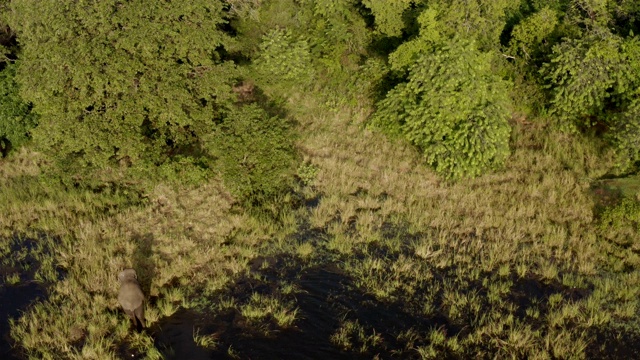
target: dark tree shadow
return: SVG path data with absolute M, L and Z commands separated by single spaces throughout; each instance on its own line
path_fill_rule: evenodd
M 291 300 L 297 309 L 297 319 L 293 327 L 281 328 L 273 318 L 266 319 L 258 324 L 244 317 L 237 306 L 213 313 L 183 310 L 166 319 L 161 320 L 155 334 L 156 346 L 167 359 L 210 359 L 229 358 L 252 359 L 368 359 L 377 356 L 381 358 L 416 358 L 418 354 L 405 352 L 398 356 L 395 352 L 404 345 L 398 344 L 397 335 L 412 328 L 425 331 L 435 328 L 453 328 L 443 316 L 417 318 L 407 310 L 402 302 L 384 303 L 358 290 L 350 277 L 334 264 L 310 266 L 305 261 L 294 256 L 284 254 L 277 257 L 258 257 L 252 262 L 250 273 L 240 278 L 220 296 L 233 298 L 240 306 L 247 304 L 254 293 L 276 298 L 286 301 Z M 341 348 L 332 341 L 332 336 L 348 321 L 357 322 L 368 335 L 379 333 L 382 339 L 381 343 L 370 346 L 362 352 L 356 349 L 362 344 L 356 344 L 350 349 Z M 217 345 L 211 349 L 200 348 L 193 340 L 193 329 L 199 329 L 200 334 L 213 336 Z M 284 295 L 281 291 L 281 279 L 294 284 L 296 289 L 295 294 Z
M 421 354 L 415 349 L 432 345 L 429 335 L 435 330 L 441 332 L 447 339 L 456 336 L 463 338 L 473 331 L 474 319 L 451 318 L 446 310 L 443 284 L 456 276 L 455 266 L 448 268 L 439 268 L 429 265 L 433 279 L 416 286 L 414 294 L 404 294 L 400 291 L 388 300 L 380 300 L 359 287 L 352 276 L 344 271 L 335 256 L 328 254 L 309 260 L 286 252 L 266 257 L 257 257 L 251 261 L 247 272 L 215 296 L 201 296 L 197 299 L 204 305 L 197 309 L 180 310 L 170 317 L 162 319 L 150 330 L 155 340 L 155 346 L 168 359 L 419 359 Z M 593 290 L 591 285 L 581 288 L 570 288 L 558 282 L 547 282 L 533 277 L 519 278 L 513 277 L 511 291 L 504 300 L 513 304 L 514 316 L 523 321 L 530 321 L 525 310 L 534 306 L 544 314 L 550 309 L 549 298 L 559 293 L 565 301 L 577 301 L 590 295 Z M 631 347 L 636 351 L 635 335 L 615 336 L 608 328 L 593 333 L 593 342 L 586 351 L 590 358 L 602 358 L 605 351 L 614 359 L 629 352 L 623 349 Z M 297 309 L 296 321 L 290 326 L 280 326 L 272 312 L 257 320 L 244 316 L 242 309 L 252 302 L 255 293 L 263 298 L 276 299 L 290 310 Z M 492 309 L 483 279 L 496 279 L 498 274 L 486 273 L 481 275 L 482 280 L 471 280 L 459 291 L 473 293 L 478 297 L 483 309 Z M 437 345 L 439 359 L 453 359 L 498 351 L 490 344 L 476 344 L 475 347 L 456 352 Z M 312 229 L 303 224 L 291 240 L 314 243 L 325 242 L 328 235 L 321 229 Z M 381 256 L 392 262 L 399 260 L 400 253 L 387 253 L 385 249 L 378 246 L 349 256 L 362 257 Z M 396 238 L 401 234 L 413 236 L 401 227 L 387 224 L 383 235 Z M 432 293 L 431 305 L 435 311 L 422 312 L 426 293 Z M 194 338 L 196 334 L 210 339 L 210 346 L 206 348 L 199 345 Z M 547 323 L 528 323 L 535 329 L 545 330 Z M 434 283 L 440 283 L 439 290 L 433 291 Z M 284 292 L 285 284 L 295 290 Z M 196 289 L 191 289 L 193 294 L 203 293 Z
M 145 234 L 136 234 L 132 239 L 137 245 L 133 255 L 132 264 L 133 268 L 135 269 L 138 276 L 138 281 L 143 291 L 143 293 L 148 295 L 150 292 L 151 284 L 153 279 L 156 275 L 156 268 L 151 258 L 153 254 L 153 235 L 149 233 Z
M 10 336 L 10 319 L 16 319 L 35 302 L 47 300 L 47 287 L 52 284 L 36 282 L 35 275 L 40 265 L 37 254 L 49 254 L 51 250 L 47 247 L 42 247 L 40 242 L 36 239 L 21 239 L 14 236 L 11 251 L 4 259 L 20 259 L 15 261 L 5 262 L 0 266 L 0 278 L 4 278 L 8 275 L 19 274 L 19 283 L 12 285 L 4 282 L 0 284 L 0 359 L 26 359 L 25 355 Z M 59 281 L 67 275 L 60 269 L 56 269 Z
M 218 327 L 225 325 L 220 323 L 200 312 L 188 309 L 180 309 L 170 317 L 161 319 L 159 323 L 151 329 L 155 342 L 155 347 L 161 351 L 165 359 L 188 359 L 197 360 L 218 359 L 214 355 L 214 351 L 200 346 L 194 341 L 194 335 L 200 334 L 205 335 L 215 333 Z

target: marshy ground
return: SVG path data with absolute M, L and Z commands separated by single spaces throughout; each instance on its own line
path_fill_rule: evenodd
M 181 358 L 200 359 L 436 358 L 623 359 L 640 352 L 640 317 L 638 313 L 640 281 L 637 232 L 631 232 L 626 243 L 610 240 L 601 222 L 602 214 L 625 199 L 637 197 L 636 180 L 597 180 L 606 175 L 608 154 L 584 145 L 586 141 L 537 127 L 513 124 L 512 153 L 505 169 L 476 179 L 445 183 L 423 164 L 416 150 L 364 129 L 368 109 L 345 105 L 328 109 L 300 95 L 292 97 L 285 106 L 300 128 L 298 148 L 303 157 L 298 188 L 262 214 L 241 209 L 217 179 L 195 187 L 163 183 L 136 194 L 115 183 L 99 190 L 65 189 L 40 177 L 41 169 L 49 165 L 36 153 L 24 150 L 0 164 L 0 227 L 3 235 L 0 298 L 3 359 L 8 356 L 53 359 Z M 149 300 L 145 310 L 149 329 L 137 333 L 117 305 L 117 273 L 126 266 L 135 268 Z

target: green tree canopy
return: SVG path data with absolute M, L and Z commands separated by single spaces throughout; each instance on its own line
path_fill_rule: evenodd
M 605 123 L 608 117 L 607 110 L 624 108 L 630 103 L 639 84 L 640 77 L 636 71 L 639 61 L 634 58 L 638 48 L 638 41 L 635 37 L 624 39 L 605 30 L 579 39 L 569 39 L 553 47 L 552 61 L 544 65 L 543 70 L 552 90 L 551 110 L 562 122 L 562 127 L 572 129 L 577 125 L 590 126 L 597 122 Z
M 602 38 L 598 37 L 579 39 L 569 39 L 553 48 L 553 59 L 543 68 L 547 73 L 547 77 L 553 88 L 552 112 L 565 122 L 565 126 L 572 126 L 578 120 L 600 115 L 604 109 L 604 103 L 620 85 L 626 82 L 626 63 L 623 56 L 619 50 L 622 42 L 619 37 L 612 35 Z
M 478 175 L 488 169 L 502 165 L 509 153 L 508 145 L 510 130 L 507 120 L 509 113 L 508 84 L 492 73 L 491 64 L 492 55 L 478 51 L 473 42 L 455 39 L 432 53 L 421 57 L 411 68 L 408 82 L 399 85 L 387 94 L 386 98 L 380 102 L 373 118 L 373 124 L 390 132 L 403 136 L 421 149 L 428 163 L 434 166 L 439 173 L 452 178 Z
M 420 48 L 420 43 L 426 39 L 431 41 L 442 38 L 451 38 L 458 36 L 471 40 L 476 40 L 481 51 L 499 47 L 499 39 L 506 23 L 506 14 L 520 6 L 519 1 L 503 0 L 378 0 L 365 0 L 362 4 L 370 9 L 375 19 L 375 27 L 378 32 L 387 36 L 392 36 L 411 35 L 409 12 L 414 12 L 417 18 L 419 35 L 405 43 L 410 48 Z
M 104 167 L 117 160 L 126 159 L 133 163 L 143 160 L 161 163 L 174 153 L 197 151 L 201 146 L 200 141 L 222 117 L 222 110 L 232 102 L 231 84 L 235 74 L 234 65 L 221 59 L 221 50 L 233 40 L 220 29 L 225 23 L 222 0 L 170 1 L 108 0 L 96 1 L 46 0 L 34 2 L 26 0 L 14 0 L 10 2 L 9 24 L 17 31 L 21 49 L 21 60 L 17 73 L 23 98 L 33 103 L 42 119 L 33 136 L 37 144 L 56 155 L 59 160 L 72 159 L 71 163 L 85 167 Z
M 274 29 L 265 34 L 259 47 L 260 51 L 254 62 L 255 68 L 262 81 L 267 83 L 296 84 L 304 84 L 308 82 L 312 79 L 313 73 L 309 43 L 304 40 L 295 39 L 290 30 L 286 29 Z

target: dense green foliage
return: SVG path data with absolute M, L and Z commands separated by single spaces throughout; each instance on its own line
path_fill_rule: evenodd
M 300 75 L 298 83 L 308 80 L 310 74 L 331 90 L 324 93 L 329 103 L 334 104 L 345 102 L 345 92 L 348 96 L 357 91 L 353 87 L 356 82 L 359 63 L 366 57 L 367 47 L 371 45 L 372 35 L 366 26 L 365 20 L 357 8 L 359 1 L 355 0 L 276 0 L 257 4 L 253 2 L 239 2 L 234 8 L 235 15 L 230 22 L 238 30 L 240 46 L 246 54 L 250 55 L 258 65 L 258 71 L 269 70 L 269 66 L 278 73 L 287 68 Z M 286 43 L 290 44 L 284 52 L 276 54 L 277 49 L 282 47 Z M 283 61 L 276 69 L 274 60 Z M 270 77 L 271 84 L 279 75 Z
M 628 60 L 621 50 L 623 45 L 621 39 L 611 35 L 603 39 L 597 38 L 570 39 L 559 44 L 554 47 L 552 60 L 544 69 L 549 71 L 548 77 L 553 89 L 552 112 L 568 125 L 575 125 L 579 120 L 586 121 L 588 126 L 597 117 L 605 116 L 606 105 L 623 101 L 618 97 L 627 97 L 630 93 L 627 89 L 632 86 L 635 74 L 631 73 Z
M 17 77 L 23 98 L 34 103 L 35 110 L 43 119 L 33 134 L 38 146 L 53 153 L 58 160 L 73 166 L 102 168 L 122 160 L 136 164 L 143 160 L 158 164 L 163 163 L 173 153 L 198 153 L 202 138 L 213 131 L 213 121 L 221 119 L 220 109 L 230 105 L 232 99 L 231 86 L 235 73 L 233 64 L 222 60 L 219 52 L 232 40 L 219 28 L 225 23 L 221 1 L 178 2 L 108 1 L 81 3 L 74 1 L 43 1 L 36 8 L 30 1 L 12 1 L 9 22 L 18 32 L 22 61 L 19 65 Z
M 233 122 L 225 116 L 237 113 L 233 85 L 247 76 L 261 88 L 271 89 L 267 96 L 284 97 L 323 83 L 326 104 L 333 106 L 369 95 L 377 108 L 371 124 L 415 144 L 440 174 L 453 178 L 480 175 L 503 164 L 508 156 L 509 119 L 524 111 L 524 116 L 550 114 L 548 124 L 567 132 L 585 131 L 605 139 L 618 154 L 615 172 L 633 172 L 640 157 L 637 144 L 640 77 L 640 42 L 634 33 L 640 8 L 626 1 L 611 0 L 594 2 L 580 0 L 536 1 L 381 0 L 349 1 L 323 0 L 255 2 L 251 1 L 202 1 L 188 4 L 109 1 L 85 4 L 44 1 L 37 10 L 24 0 L 7 1 L 5 19 L 17 33 L 20 46 L 16 78 L 23 101 L 15 96 L 5 97 L 16 106 L 3 106 L 13 120 L 4 122 L 4 137 L 18 146 L 34 126 L 33 118 L 16 116 L 31 104 L 43 120 L 32 132 L 36 145 L 54 157 L 66 169 L 77 175 L 91 173 L 92 169 L 114 168 L 149 177 L 155 171 L 170 177 L 190 176 L 192 170 L 200 179 L 216 168 L 213 152 L 222 132 L 218 127 Z M 7 89 L 16 89 L 11 81 L 14 66 L 3 72 Z M 249 59 L 250 67 L 239 66 L 229 59 Z M 269 99 L 252 97 L 253 101 L 265 102 Z
M 263 204 L 290 188 L 295 168 L 295 159 L 293 145 L 295 140 L 291 135 L 290 127 L 284 119 L 269 115 L 262 109 L 256 105 L 248 105 L 233 110 L 209 140 L 210 152 L 216 159 L 215 163 L 229 189 L 242 201 L 248 205 L 256 205 Z
M 306 40 L 296 39 L 290 30 L 274 29 L 263 36 L 262 41 L 259 46 L 259 52 L 254 62 L 256 76 L 258 81 L 263 84 L 272 85 L 278 84 L 283 88 L 287 87 L 290 88 L 296 85 L 308 85 L 313 78 L 313 70 L 311 59 L 310 46 Z
M 37 122 L 37 117 L 31 110 L 31 105 L 23 101 L 19 94 L 19 88 L 14 78 L 16 64 L 9 64 L 0 73 L 0 145 L 3 156 L 7 155 L 10 149 L 16 149 L 25 143 L 30 137 L 30 132 L 35 126 Z
M 234 104 L 233 84 L 242 76 L 253 77 L 259 85 L 287 87 L 308 86 L 313 78 L 356 95 L 365 86 L 371 89 L 395 89 L 381 96 L 373 123 L 402 136 L 425 151 L 426 160 L 447 177 L 474 176 L 501 165 L 507 156 L 506 141 L 510 107 L 504 97 L 510 90 L 497 76 L 516 83 L 515 92 L 530 92 L 531 98 L 512 108 L 549 112 L 553 123 L 568 131 L 583 131 L 595 126 L 618 153 L 617 171 L 632 171 L 639 157 L 634 135 L 638 127 L 636 99 L 640 85 L 639 41 L 635 35 L 639 7 L 625 1 L 586 2 L 581 0 L 547 2 L 533 1 L 508 1 L 406 0 L 388 1 L 280 0 L 263 4 L 246 1 L 147 4 L 141 1 L 126 2 L 112 1 L 88 4 L 44 2 L 37 11 L 25 1 L 8 1 L 6 19 L 19 36 L 21 61 L 16 76 L 22 99 L 11 97 L 16 104 L 32 104 L 43 121 L 33 132 L 36 145 L 54 155 L 59 162 L 81 174 L 88 169 L 128 165 L 176 167 L 171 162 L 196 164 L 201 170 L 213 165 L 207 161 L 208 140 Z M 18 145 L 34 122 L 25 118 L 19 128 L 16 115 L 3 126 L 14 129 L 10 141 Z M 228 60 L 232 52 L 250 57 L 253 67 L 247 73 Z M 420 66 L 437 67 L 439 73 L 423 74 L 417 70 Z M 475 43 L 473 51 L 454 52 L 469 43 Z M 328 93 L 329 104 L 342 101 Z M 466 66 L 471 73 L 454 75 Z M 453 104 L 451 111 L 442 111 L 447 102 Z M 366 81 L 377 81 L 380 87 L 366 85 Z M 14 68 L 9 68 L 2 79 L 8 79 Z M 447 84 L 449 91 L 432 90 Z M 227 23 L 235 28 L 235 37 L 228 30 Z M 419 112 L 432 114 L 420 120 Z M 474 76 L 482 80 L 463 83 Z M 387 64 L 380 66 L 380 55 Z M 512 99 L 528 95 L 517 93 Z
M 409 69 L 408 82 L 399 85 L 387 94 L 386 99 L 379 103 L 372 124 L 394 134 L 400 134 L 423 151 L 427 162 L 435 167 L 436 171 L 446 177 L 457 178 L 480 175 L 490 169 L 500 168 L 509 154 L 508 143 L 510 132 L 507 120 L 510 116 L 508 84 L 495 75 L 495 50 L 500 47 L 500 36 L 505 26 L 507 14 L 517 8 L 512 1 L 466 1 L 404 2 L 401 8 L 392 3 L 372 0 L 365 3 L 371 10 L 376 19 L 377 30 L 388 36 L 400 36 L 402 30 L 411 35 L 388 56 L 390 69 L 401 74 Z M 411 18 L 415 19 L 416 25 L 411 25 Z M 388 11 L 393 7 L 397 12 Z M 412 8 L 411 3 L 419 6 Z
M 237 110 L 232 87 L 241 76 L 235 64 L 224 56 L 235 47 L 235 40 L 223 30 L 228 18 L 222 1 L 176 2 L 149 3 L 144 1 L 112 1 L 81 4 L 74 1 L 62 3 L 55 1 L 44 2 L 36 9 L 29 2 L 12 1 L 9 21 L 18 31 L 23 61 L 19 64 L 18 73 L 22 96 L 33 104 L 43 120 L 33 132 L 36 145 L 53 156 L 66 172 L 88 184 L 99 174 L 104 179 L 124 172 L 135 178 L 160 178 L 197 182 L 222 169 L 224 179 L 234 179 L 228 184 L 240 198 L 256 197 L 255 193 L 267 193 L 287 187 L 286 174 L 265 176 L 262 160 L 270 171 L 288 168 L 291 164 L 274 154 L 273 137 L 278 138 L 287 159 L 294 158 L 293 149 L 285 139 L 292 138 L 288 128 L 280 126 L 264 112 L 251 111 L 250 120 L 243 120 L 246 110 Z M 309 69 L 309 50 L 304 40 L 288 51 L 291 33 L 274 31 L 265 40 L 256 66 L 265 78 L 300 79 L 304 75 L 294 69 Z M 248 154 L 261 160 L 251 159 L 241 177 L 231 161 L 244 159 Z M 244 131 L 246 136 L 240 145 L 233 136 Z M 242 147 L 249 149 L 256 147 L 267 152 L 241 151 Z M 275 169 L 270 162 L 283 160 Z M 220 153 L 225 146 L 230 153 Z
M 507 120 L 509 114 L 507 84 L 491 72 L 491 55 L 478 51 L 473 44 L 457 41 L 449 44 L 429 55 L 424 56 L 412 66 L 408 82 L 399 85 L 388 94 L 386 99 L 380 102 L 372 123 L 389 131 L 400 133 L 423 151 L 426 161 L 444 176 L 455 178 L 478 175 L 487 170 L 502 165 L 509 154 L 508 145 L 510 130 Z
M 617 167 L 620 171 L 633 170 L 635 163 L 640 162 L 640 99 L 635 99 L 624 112 L 620 114 L 616 114 L 611 121 L 611 126 L 607 135 L 613 145 L 614 144 L 618 157 Z
M 396 45 L 389 50 L 387 58 L 390 74 L 400 78 L 400 82 L 412 81 L 411 76 L 406 77 L 407 71 L 420 62 L 423 56 L 436 54 L 444 44 L 449 44 L 454 37 L 475 41 L 478 49 L 492 55 L 492 72 L 516 84 L 509 96 L 517 102 L 512 108 L 528 115 L 551 114 L 549 124 L 564 131 L 578 131 L 593 132 L 607 140 L 619 155 L 615 171 L 632 171 L 638 159 L 633 138 L 637 124 L 634 115 L 634 99 L 638 97 L 639 80 L 637 27 L 638 7 L 625 1 L 612 1 L 591 2 L 579 0 L 546 2 L 536 1 L 456 1 L 452 0 L 426 1 L 382 1 L 371 0 L 363 2 L 374 17 L 374 32 L 376 36 Z M 373 122 L 396 134 L 398 129 L 387 126 L 395 111 L 398 115 L 396 121 L 403 124 L 405 115 L 399 102 L 392 111 L 388 99 L 377 106 L 384 113 L 385 122 L 378 115 Z M 483 157 L 470 159 L 469 163 L 483 164 L 494 155 L 490 153 Z M 481 166 L 474 171 L 462 170 L 457 174 L 477 175 L 489 167 Z M 451 170 L 439 170 L 443 173 L 451 175 Z M 397 87 L 389 96 L 393 97 L 398 91 Z M 472 157 L 484 152 L 479 150 Z
M 606 210 L 602 216 L 600 227 L 602 236 L 608 240 L 622 246 L 631 246 L 635 251 L 640 250 L 640 203 L 629 199 L 624 199 L 620 204 Z

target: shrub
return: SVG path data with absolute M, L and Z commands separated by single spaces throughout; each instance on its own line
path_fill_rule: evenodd
M 232 110 L 223 123 L 218 126 L 210 142 L 210 152 L 215 157 L 214 166 L 219 170 L 226 185 L 230 190 L 244 205 L 257 206 L 264 204 L 278 195 L 289 190 L 292 185 L 297 166 L 294 144 L 294 137 L 290 128 L 286 121 L 281 118 L 269 116 L 265 110 L 254 104 Z
M 619 205 L 607 209 L 602 215 L 599 227 L 600 236 L 620 246 L 629 247 L 634 251 L 640 251 L 640 203 L 630 198 L 624 198 Z
M 580 39 L 569 39 L 553 47 L 553 52 L 551 61 L 543 66 L 542 71 L 549 82 L 552 90 L 551 111 L 560 121 L 560 127 L 565 130 L 574 131 L 580 126 L 593 126 L 595 122 L 604 120 L 606 114 L 605 109 L 611 105 L 617 108 L 629 95 L 628 88 L 636 75 L 632 74 L 627 57 L 622 49 L 624 43 L 620 37 L 605 32 L 598 34 L 593 34 Z
M 529 16 L 514 27 L 511 36 L 509 43 L 509 50 L 512 55 L 517 56 L 518 59 L 522 59 L 526 62 L 538 58 L 542 55 L 545 41 L 549 40 L 558 24 L 558 13 L 546 6 L 542 9 Z
M 609 141 L 613 146 L 617 155 L 616 171 L 623 173 L 632 170 L 640 161 L 640 101 L 635 100 L 629 108 L 624 112 L 615 116 L 612 121 L 612 125 L 607 133 L 607 137 Z
M 308 83 L 313 76 L 310 51 L 308 41 L 295 39 L 289 30 L 275 29 L 266 34 L 263 38 L 259 47 L 260 49 L 259 55 L 255 61 L 255 66 L 260 76 L 268 82 L 274 83 Z

